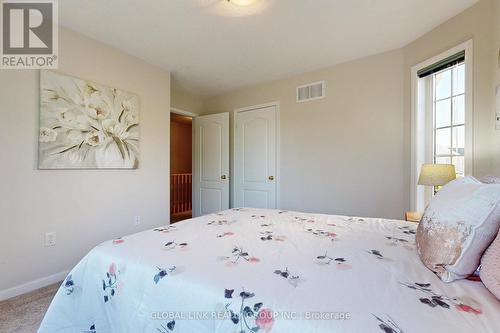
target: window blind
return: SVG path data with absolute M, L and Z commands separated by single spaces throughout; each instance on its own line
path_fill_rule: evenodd
M 417 72 L 418 77 L 421 78 L 425 77 L 440 71 L 447 68 L 451 67 L 457 64 L 463 63 L 465 60 L 465 50 L 446 58 L 436 63 L 422 69 Z

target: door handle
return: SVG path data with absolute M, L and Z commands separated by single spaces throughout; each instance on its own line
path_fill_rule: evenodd
M 274 179 L 274 176 L 270 176 L 267 178 L 271 181 L 275 180 Z
M 227 176 L 226 175 L 222 175 L 221 178 L 222 180 L 226 180 Z

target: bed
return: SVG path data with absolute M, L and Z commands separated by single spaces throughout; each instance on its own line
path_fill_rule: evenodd
M 105 242 L 96 247 L 82 259 L 63 282 L 47 312 L 38 332 L 118 332 L 194 333 L 309 332 L 500 332 L 500 302 L 479 282 L 464 280 L 448 284 L 442 282 L 419 261 L 414 244 L 416 224 L 400 221 L 314 214 L 278 210 L 232 209 Z

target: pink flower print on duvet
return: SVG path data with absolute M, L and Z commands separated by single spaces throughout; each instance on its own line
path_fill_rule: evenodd
M 225 289 L 224 294 L 226 301 L 225 310 L 228 315 L 228 317 L 235 326 L 239 333 L 250 333 L 262 331 L 267 333 L 271 331 L 275 321 L 274 312 L 268 308 L 263 308 L 264 303 L 258 302 L 253 304 L 250 300 L 256 297 L 254 293 L 243 291 L 239 293 L 240 301 L 235 301 L 233 297 L 234 289 Z
M 267 333 L 267 332 L 271 331 L 272 328 L 274 323 L 273 312 L 272 310 L 268 309 L 262 309 L 257 313 L 257 317 L 255 321 L 256 325 L 262 330 Z
M 105 303 L 107 303 L 111 298 L 115 296 L 119 286 L 118 280 L 117 276 L 119 272 L 115 263 L 111 263 L 108 268 L 107 272 L 106 273 L 106 278 L 102 280 L 102 286 L 104 294 L 103 297 Z
M 223 238 L 229 236 L 233 236 L 234 234 L 233 232 L 227 231 L 229 232 L 225 232 L 221 234 L 219 234 L 218 233 L 217 238 Z
M 117 269 L 116 265 L 117 264 L 114 263 L 110 264 L 108 271 L 110 275 L 116 275 Z
M 460 303 L 460 304 L 455 305 L 456 309 L 460 311 L 466 312 L 478 315 L 478 314 L 482 314 L 482 311 L 480 310 L 478 310 L 468 305 Z
M 445 295 L 438 294 L 433 291 L 430 283 L 409 283 L 403 282 L 399 283 L 415 291 L 419 291 L 427 296 L 419 298 L 420 302 L 432 308 L 442 308 L 447 309 L 454 308 L 459 311 L 464 312 L 470 313 L 476 315 L 482 314 L 479 304 L 475 301 L 466 297 L 456 297 L 452 298 Z

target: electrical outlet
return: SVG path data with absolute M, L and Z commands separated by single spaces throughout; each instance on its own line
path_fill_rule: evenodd
M 134 224 L 135 226 L 139 226 L 141 223 L 141 217 L 139 216 L 134 216 Z
M 46 232 L 45 235 L 45 247 L 49 247 L 57 245 L 56 244 L 56 232 Z

